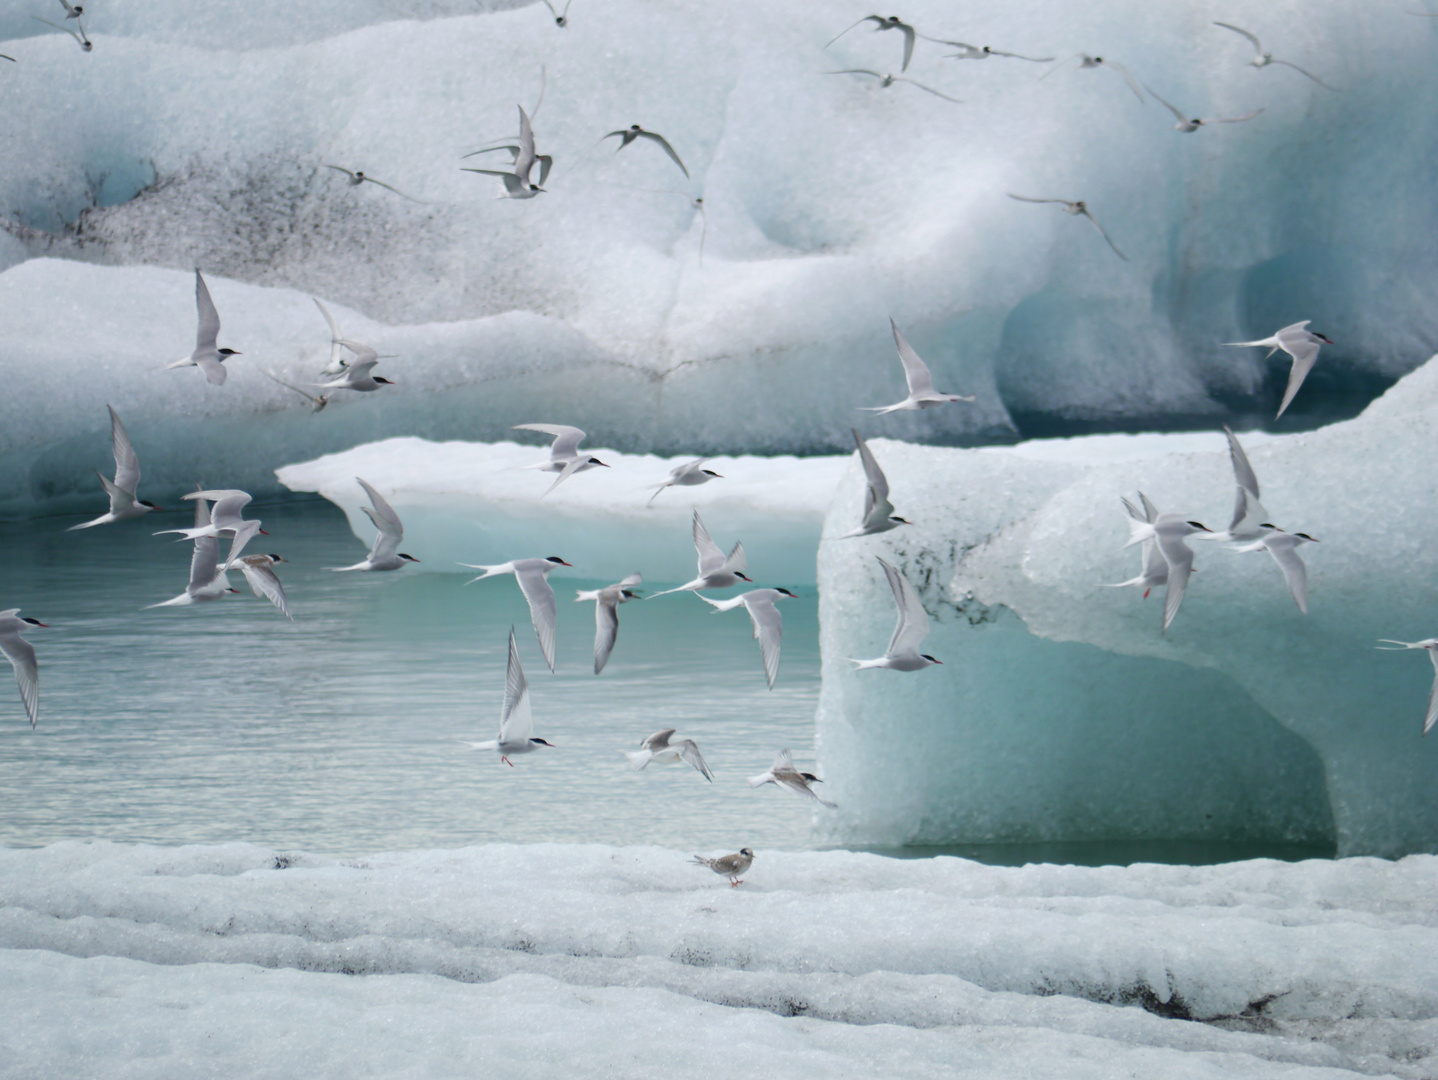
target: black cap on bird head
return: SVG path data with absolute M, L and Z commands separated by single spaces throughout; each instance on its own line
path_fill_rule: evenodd
M 704 474 L 714 478 L 723 478 L 721 474 L 709 469 L 701 469 L 700 471 Z
M 572 564 L 570 564 L 558 556 L 551 556 L 546 558 L 546 561 L 559 565 L 568 567 L 572 567 Z
M 735 577 L 736 577 L 747 582 L 753 583 L 753 579 L 742 572 L 738 571 L 733 571 Z
M 146 500 L 139 500 L 139 504 L 153 510 L 163 510 L 164 508 Z
M 48 625 L 41 622 L 37 619 L 29 617 L 21 617 L 22 621 L 31 625 L 44 628 L 49 628 Z
M 798 598 L 796 594 L 787 589 L 779 586 L 775 591 L 785 596 L 792 598 Z
M 228 348 L 221 348 L 217 350 L 219 355 L 226 357 L 236 355 L 242 355 L 239 351 Z
M 912 524 L 912 522 L 897 515 L 890 515 L 889 520 L 897 524 Z
M 744 847 L 739 850 L 739 853 L 753 859 L 755 856 L 754 852 L 749 847 Z
M 823 782 L 822 779 L 811 773 L 805 772 L 800 774 L 806 781 L 813 782 Z
M 554 748 L 554 745 L 541 738 L 531 737 L 529 741 L 532 743 L 542 745 L 547 747 Z
M 1194 521 L 1188 521 L 1187 524 L 1192 527 L 1196 528 L 1203 531 L 1212 531 L 1201 523 Z
M 609 467 L 606 463 L 594 457 L 587 458 L 587 464 L 602 466 L 605 467 Z
M 407 561 L 419 563 L 420 561 L 412 556 L 402 552 L 397 554 L 397 557 Z
M 921 657 L 933 664 L 942 664 L 942 660 L 941 662 L 931 655 L 927 654 L 921 654 Z
M 380 376 L 374 376 L 373 381 L 380 384 L 389 385 L 395 385 L 392 381 Z

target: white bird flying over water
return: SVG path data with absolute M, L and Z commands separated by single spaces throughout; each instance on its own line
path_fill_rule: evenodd
M 1079 70 L 1088 69 L 1105 68 L 1113 70 L 1121 76 L 1141 103 L 1145 100 L 1139 85 L 1126 67 L 1114 61 L 1106 60 L 1102 57 L 1080 53 L 1068 59 L 1080 59 Z M 1069 61 L 1061 63 L 1040 77 L 1039 81 L 1046 79 L 1051 75 L 1064 68 Z
M 1168 563 L 1157 547 L 1156 538 L 1151 537 L 1141 541 L 1142 569 L 1139 575 L 1124 582 L 1109 584 L 1102 586 L 1117 588 L 1133 586 L 1143 589 L 1143 599 L 1147 599 L 1152 588 L 1168 582 Z M 1121 501 L 1131 520 L 1152 525 L 1159 517 L 1159 511 L 1143 493 L 1139 492 L 1142 510 L 1124 497 Z
M 357 481 L 369 497 L 372 507 L 360 507 L 378 530 L 369 554 L 364 561 L 347 567 L 327 568 L 338 572 L 357 571 L 388 571 L 400 569 L 408 562 L 420 562 L 416 558 L 397 550 L 403 538 L 403 526 L 397 514 L 383 496 L 366 481 L 357 477 Z
M 1016 200 L 1033 203 L 1054 203 L 1062 205 L 1067 213 L 1071 215 L 1084 217 L 1091 222 L 1115 253 L 1124 261 L 1128 261 L 1126 255 L 1117 247 L 1099 222 L 1093 216 L 1083 200 L 1071 201 L 1060 199 L 1026 197 L 1009 193 L 1009 197 Z
M 828 808 L 835 808 L 836 804 L 826 801 L 811 789 L 811 783 L 821 782 L 817 776 L 811 773 L 798 771 L 795 767 L 789 750 L 785 748 L 778 753 L 770 770 L 762 774 L 748 778 L 748 783 L 752 788 L 771 783 L 807 797 Z
M 743 883 L 742 876 L 752 864 L 756 854 L 749 847 L 743 847 L 739 852 L 714 858 L 708 858 L 697 855 L 692 856 L 692 863 L 707 867 L 717 874 L 728 877 L 732 888 Z
M 673 486 L 695 486 L 703 484 L 714 478 L 722 478 L 721 474 L 709 469 L 703 468 L 704 463 L 712 459 L 706 457 L 702 457 L 671 469 L 668 480 L 658 485 L 646 504 L 650 505 L 664 489 Z
M 912 26 L 903 22 L 898 16 L 885 17 L 876 15 L 871 15 L 860 19 L 832 39 L 823 47 L 826 49 L 850 31 L 865 22 L 871 21 L 875 23 L 874 32 L 897 29 L 902 31 L 904 39 L 902 71 L 907 69 L 912 56 L 916 34 Z
M 199 268 L 195 270 L 198 319 L 197 341 L 196 348 L 190 356 L 167 365 L 167 370 L 187 366 L 198 366 L 211 384 L 224 385 L 228 372 L 223 365 L 223 361 L 234 355 L 240 355 L 237 351 L 227 348 L 217 348 L 217 339 L 220 328 L 220 319 Z
M 955 395 L 938 393 L 934 388 L 931 374 L 927 366 L 909 345 L 891 318 L 891 327 L 900 360 L 904 369 L 909 394 L 904 400 L 892 405 L 881 407 L 860 407 L 867 411 L 873 411 L 880 415 L 900 411 L 921 409 L 952 402 L 971 402 L 975 400 L 975 395 Z
M 1410 649 L 1426 649 L 1435 669 L 1435 680 L 1431 690 L 1422 730 L 1422 734 L 1426 736 L 1438 723 L 1438 638 L 1407 642 L 1386 639 L 1380 639 L 1379 651 L 1400 651 Z M 1400 647 L 1395 649 L 1381 649 L 1384 644 Z
M 113 407 L 106 405 L 112 421 L 112 446 L 115 465 L 115 477 L 113 482 L 97 471 L 97 475 L 110 498 L 110 509 L 108 513 L 87 522 L 71 526 L 69 531 L 140 517 L 152 510 L 163 509 L 148 501 L 136 499 L 136 492 L 141 473 L 137 455 L 120 420 Z
M 942 662 L 930 655 L 918 653 L 918 648 L 929 632 L 929 618 L 917 593 L 909 582 L 892 566 L 882 558 L 878 558 L 889 583 L 898 615 L 895 628 L 884 656 L 873 660 L 849 659 L 858 666 L 855 670 L 884 668 L 901 671 L 916 671 Z
M 1281 329 L 1269 338 L 1247 342 L 1225 343 L 1226 347 L 1266 347 L 1270 358 L 1280 348 L 1292 358 L 1292 365 L 1288 382 L 1276 419 L 1282 416 L 1300 388 L 1316 361 L 1322 344 L 1334 344 L 1323 333 L 1311 332 L 1306 329 L 1311 320 L 1305 320 Z
M 555 633 L 557 610 L 554 592 L 547 580 L 547 574 L 559 566 L 572 567 L 558 555 L 545 558 L 522 559 L 491 566 L 471 564 L 458 564 L 470 568 L 485 571 L 465 584 L 504 574 L 514 574 L 521 591 L 529 605 L 533 625 L 548 667 L 553 672 L 555 668 Z
M 34 618 L 18 616 L 19 607 L 0 612 L 0 650 L 11 663 L 15 673 L 23 705 L 34 731 L 38 718 L 38 703 L 39 691 L 38 666 L 33 646 L 20 635 L 31 627 L 48 628 L 47 625 Z
M 753 583 L 743 572 L 747 567 L 747 559 L 741 542 L 736 542 L 727 557 L 713 540 L 702 522 L 696 509 L 693 513 L 692 529 L 693 539 L 698 557 L 698 576 L 689 582 L 676 588 L 653 594 L 649 599 L 680 591 L 697 591 L 727 588 L 737 584 L 740 580 Z
M 723 601 L 716 601 L 702 596 L 698 597 L 714 607 L 717 612 L 729 611 L 743 604 L 751 618 L 754 638 L 759 641 L 762 661 L 769 687 L 772 691 L 777 674 L 782 636 L 782 616 L 775 606 L 778 601 L 784 598 L 797 598 L 791 591 L 782 588 L 752 590 Z
M 886 478 L 869 448 L 855 429 L 851 429 L 866 477 L 866 494 L 863 520 L 858 527 L 842 535 L 838 539 L 851 538 L 876 534 L 892 530 L 902 524 L 912 524 L 908 520 L 896 515 L 889 499 L 889 486 Z
M 535 751 L 540 747 L 553 747 L 545 739 L 533 737 L 534 726 L 530 700 L 529 687 L 520 662 L 513 626 L 510 634 L 505 688 L 498 740 L 470 744 L 472 749 L 497 751 L 502 762 L 513 767 L 508 757 Z
M 220 567 L 218 554 L 219 540 L 217 536 L 205 533 L 205 528 L 211 524 L 209 505 L 204 497 L 195 499 L 195 524 L 197 535 L 194 540 L 189 582 L 184 593 L 167 601 L 147 606 L 147 609 L 164 606 L 183 606 L 213 600 L 226 593 L 238 593 L 231 587 L 225 570 Z
M 1206 125 L 1243 122 L 1253 119 L 1265 110 L 1262 108 L 1241 116 L 1229 118 L 1189 118 L 1174 106 L 1155 92 L 1148 84 L 1143 84 L 1145 89 L 1161 104 L 1165 106 L 1176 118 L 1175 130 L 1184 133 L 1191 133 Z
M 1303 614 L 1307 614 L 1307 587 L 1306 566 L 1297 553 L 1296 548 L 1307 542 L 1318 542 L 1306 533 L 1288 533 L 1270 524 L 1263 524 L 1264 534 L 1258 541 L 1233 549 L 1237 552 L 1253 552 L 1266 549 L 1282 571 L 1293 598 Z
M 671 728 L 653 733 L 642 741 L 640 751 L 622 751 L 635 770 L 643 769 L 650 763 L 671 765 L 683 762 L 689 764 L 708 780 L 713 781 L 712 773 L 694 741 L 689 739 L 670 741 L 677 729 Z
M 392 192 L 407 200 L 424 205 L 424 201 L 413 197 L 386 183 L 375 179 L 358 170 L 351 170 L 337 165 L 325 164 L 327 168 L 344 173 L 348 178 L 349 186 L 356 187 L 368 182 Z
M 1194 552 L 1184 543 L 1184 538 L 1197 532 L 1210 532 L 1207 527 L 1195 521 L 1186 520 L 1181 514 L 1167 513 L 1156 516 L 1152 524 L 1130 519 L 1131 537 L 1125 547 L 1152 539 L 1168 565 L 1168 573 L 1161 633 L 1166 632 L 1176 615 L 1182 600 L 1188 579 L 1193 569 Z
M 1286 66 L 1298 72 L 1324 88 L 1333 90 L 1334 88 L 1306 70 L 1291 62 L 1275 59 L 1272 54 L 1264 51 L 1259 39 L 1251 33 L 1237 26 L 1222 21 L 1214 21 L 1214 25 L 1230 30 L 1244 37 L 1254 46 L 1256 56 L 1248 65 L 1261 69 L 1270 65 Z
M 268 535 L 258 519 L 244 519 L 241 515 L 242 510 L 251 500 L 251 496 L 244 491 L 232 489 L 200 490 L 183 496 L 187 500 L 209 500 L 214 503 L 208 523 L 197 522 L 195 528 L 164 530 L 153 535 L 179 534 L 186 539 L 194 540 L 204 536 L 221 537 L 229 533 L 233 538 L 226 564 L 233 564 L 246 544 L 256 535 Z
M 605 462 L 586 453 L 579 453 L 578 446 L 587 433 L 574 426 L 536 423 L 513 425 L 512 430 L 534 431 L 555 436 L 548 461 L 525 467 L 559 473 L 554 482 L 541 497 L 546 496 L 573 474 L 597 467 L 609 467 Z
M 843 69 L 824 73 L 829 75 L 848 74 L 867 75 L 880 80 L 880 88 L 886 88 L 897 82 L 901 82 L 913 85 L 922 90 L 956 104 L 962 104 L 963 102 L 915 80 L 900 76 L 895 76 L 868 69 Z
M 627 129 L 616 130 L 606 134 L 603 139 L 616 136 L 621 138 L 621 143 L 616 149 L 616 153 L 640 137 L 649 140 L 660 146 L 688 178 L 689 174 L 681 159 L 668 141 L 660 134 L 643 129 L 638 123 L 632 125 Z
M 259 554 L 244 556 L 226 563 L 225 570 L 234 569 L 241 570 L 255 597 L 269 600 L 286 617 L 292 619 L 283 587 L 274 569 L 276 563 L 288 561 L 276 554 Z
M 596 590 L 577 590 L 576 602 L 592 601 L 596 603 L 596 631 L 594 657 L 594 674 L 599 675 L 606 665 L 617 638 L 618 626 L 617 606 L 638 597 L 637 587 L 642 583 L 642 575 L 637 572 L 628 576 L 619 583 Z

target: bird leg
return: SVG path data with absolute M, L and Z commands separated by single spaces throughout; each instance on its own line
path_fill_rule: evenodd
M 514 767 L 512 761 L 511 763 L 507 757 L 502 755 L 501 760 L 503 762 L 511 767 Z

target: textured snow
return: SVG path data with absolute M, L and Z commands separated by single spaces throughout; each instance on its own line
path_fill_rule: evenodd
M 5 1075 L 286 1076 L 425 1075 L 487 1067 L 505 1075 L 592 1075 L 749 1076 L 760 1065 L 782 1075 L 1021 1076 L 1430 1076 L 1438 1034 L 1433 891 L 1438 885 L 1438 858 L 1242 863 L 1216 867 L 994 868 L 949 858 L 901 862 L 864 854 L 761 852 L 739 889 L 667 849 L 506 845 L 337 860 L 247 846 L 164 848 L 68 843 L 37 850 L 0 850 L 0 961 Z

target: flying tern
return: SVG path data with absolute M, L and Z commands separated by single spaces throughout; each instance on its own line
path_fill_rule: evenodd
M 1266 535 L 1269 527 L 1266 523 L 1270 516 L 1259 500 L 1259 482 L 1244 450 L 1231 429 L 1224 425 L 1236 484 L 1235 503 L 1231 523 L 1225 531 L 1202 535 L 1198 538 L 1222 541 L 1255 541 Z
M 762 774 L 748 778 L 748 783 L 752 788 L 771 783 L 812 799 L 821 805 L 830 808 L 835 808 L 836 804 L 824 800 L 811 789 L 811 783 L 821 782 L 817 776 L 811 773 L 797 771 L 787 748 L 778 753 L 770 770 Z
M 702 457 L 671 469 L 668 480 L 658 485 L 645 506 L 650 506 L 664 489 L 674 486 L 695 486 L 703 484 L 714 478 L 722 478 L 722 475 L 710 469 L 703 468 L 704 463 L 712 459 L 706 457 Z
M 594 674 L 599 675 L 606 665 L 617 638 L 618 626 L 617 606 L 638 597 L 637 587 L 642 583 L 642 574 L 633 573 L 618 583 L 596 590 L 577 590 L 576 602 L 594 601 L 596 605 L 596 629 L 594 659 Z
M 136 499 L 136 491 L 140 475 L 138 457 L 114 408 L 107 405 L 112 423 L 112 445 L 115 464 L 115 478 L 113 482 L 97 471 L 97 475 L 110 499 L 110 512 L 90 521 L 72 526 L 69 531 L 140 517 L 152 510 L 164 509 L 148 501 Z
M 310 403 L 312 414 L 316 414 L 324 409 L 329 402 L 331 394 L 315 395 L 282 379 L 267 369 L 260 367 L 261 372 L 271 380 L 301 395 Z
M 520 123 L 519 141 L 516 146 L 497 147 L 489 149 L 507 149 L 513 151 L 513 172 L 468 168 L 462 170 L 502 177 L 505 186 L 508 198 L 522 199 L 531 198 L 541 191 L 552 164 L 551 157 L 536 155 L 534 135 L 530 118 L 523 108 L 519 105 Z M 535 162 L 542 164 L 539 184 L 531 183 L 530 176 Z
M 378 530 L 370 551 L 364 561 L 347 567 L 327 568 L 338 572 L 357 571 L 388 571 L 400 569 L 410 562 L 420 562 L 416 558 L 397 550 L 403 538 L 403 526 L 397 514 L 380 493 L 366 481 L 357 477 L 356 481 L 364 490 L 370 499 L 371 507 L 360 507 Z
M 192 355 L 167 365 L 167 370 L 187 366 L 198 366 L 211 384 L 224 385 L 228 372 L 223 365 L 223 361 L 234 355 L 240 355 L 238 351 L 227 348 L 217 348 L 217 339 L 220 328 L 220 319 L 199 268 L 195 270 L 198 317 L 197 344 Z
M 899 357 L 903 366 L 909 394 L 904 400 L 892 405 L 881 407 L 860 407 L 867 411 L 873 411 L 881 415 L 898 411 L 922 409 L 952 402 L 971 402 L 975 400 L 975 395 L 956 395 L 939 393 L 934 389 L 932 377 L 928 367 L 909 345 L 891 318 L 891 326 Z
M 988 46 L 977 46 L 967 43 L 955 41 L 945 41 L 929 38 L 931 41 L 959 49 L 958 53 L 945 57 L 961 60 L 983 60 L 993 57 L 1021 59 L 1030 62 L 1046 63 L 1054 61 L 1054 57 L 1037 58 L 995 49 Z
M 288 561 L 275 554 L 246 555 L 226 563 L 225 570 L 234 569 L 241 570 L 255 597 L 269 600 L 286 617 L 292 619 L 283 587 L 274 569 L 276 563 Z
M 1182 600 L 1188 579 L 1193 569 L 1194 551 L 1184 542 L 1184 538 L 1197 532 L 1212 532 L 1199 522 L 1186 520 L 1181 514 L 1168 513 L 1159 515 L 1150 523 L 1130 519 L 1131 536 L 1125 547 L 1152 539 L 1168 565 L 1168 573 L 1161 633 L 1166 632 L 1176 615 Z
M 347 365 L 342 342 L 345 338 L 336 321 L 328 309 L 318 298 L 314 298 L 315 303 L 325 320 L 331 332 L 330 357 L 326 366 L 320 374 L 327 375 L 338 375 L 342 373 Z
M 1307 585 L 1306 566 L 1297 553 L 1296 548 L 1307 542 L 1318 542 L 1306 533 L 1288 533 L 1270 524 L 1260 525 L 1264 532 L 1263 537 L 1255 542 L 1233 549 L 1237 552 L 1250 552 L 1267 550 L 1282 571 L 1290 591 L 1301 612 L 1307 614 Z
M 554 436 L 548 460 L 528 467 L 541 470 L 560 473 L 541 498 L 546 496 L 573 474 L 596 467 L 609 467 L 605 462 L 586 453 L 579 453 L 578 446 L 585 437 L 585 432 L 573 426 L 533 423 L 512 426 L 512 430 L 534 431 Z
M 1108 244 L 1115 254 L 1125 261 L 1128 261 L 1126 255 L 1119 249 L 1101 225 L 1088 209 L 1085 202 L 1081 200 L 1075 201 L 1061 199 L 1026 197 L 1008 192 L 1009 197 L 1016 200 L 1032 203 L 1053 203 L 1062 205 L 1067 213 L 1071 215 L 1084 217 L 1091 222 Z
M 746 609 L 751 618 L 754 638 L 759 641 L 762 661 L 769 688 L 772 690 L 777 675 L 782 637 L 782 616 L 775 606 L 778 601 L 785 598 L 797 598 L 795 594 L 784 588 L 750 590 L 749 592 L 718 602 L 702 596 L 698 597 L 714 607 L 717 613 L 732 610 L 741 605 Z
M 869 448 L 855 429 L 851 429 L 866 477 L 866 493 L 863 520 L 858 527 L 837 537 L 841 539 L 871 535 L 892 530 L 900 525 L 911 524 L 908 520 L 896 515 L 889 499 L 889 486 L 886 478 Z
M 211 524 L 209 505 L 205 498 L 196 498 L 195 503 L 195 526 L 198 533 L 194 540 L 189 582 L 184 593 L 170 600 L 147 606 L 151 608 L 166 606 L 181 606 L 213 600 L 226 593 L 238 593 L 230 585 L 227 573 L 220 567 L 218 553 L 219 539 L 214 535 L 204 533 L 204 529 Z
M 916 33 L 912 26 L 904 22 L 897 16 L 884 17 L 876 15 L 871 15 L 860 19 L 832 39 L 823 47 L 826 49 L 849 32 L 866 22 L 874 22 L 874 32 L 898 29 L 902 31 L 904 40 L 902 71 L 906 70 L 912 57 Z
M 892 566 L 882 558 L 878 558 L 887 578 L 898 613 L 897 622 L 884 656 L 870 660 L 849 659 L 857 665 L 855 670 L 884 668 L 901 671 L 916 671 L 942 662 L 930 655 L 918 653 L 918 648 L 929 632 L 929 618 L 917 593 L 909 582 Z
M 529 605 L 533 625 L 548 667 L 553 672 L 555 668 L 555 630 L 557 610 L 554 592 L 547 580 L 547 574 L 559 566 L 572 567 L 558 555 L 545 558 L 522 559 L 491 566 L 471 564 L 458 564 L 470 568 L 485 571 L 465 584 L 504 574 L 514 574 L 521 591 Z
M 1102 586 L 1117 588 L 1135 586 L 1143 589 L 1143 599 L 1147 599 L 1153 587 L 1166 584 L 1168 580 L 1168 563 L 1157 547 L 1156 538 L 1141 540 L 1142 569 L 1139 575 L 1124 582 L 1109 584 Z M 1139 497 L 1142 508 L 1137 507 L 1125 497 L 1121 500 L 1131 520 L 1150 525 L 1156 522 L 1159 516 L 1158 510 L 1141 491 Z
M 671 728 L 653 733 L 642 741 L 640 751 L 623 751 L 631 766 L 637 770 L 645 768 L 649 763 L 672 765 L 682 762 L 689 764 L 708 780 L 713 782 L 713 775 L 694 741 L 689 739 L 670 741 L 677 729 Z
M 708 858 L 697 855 L 693 856 L 693 863 L 707 867 L 719 875 L 728 877 L 732 888 L 743 883 L 742 876 L 752 864 L 755 855 L 751 848 L 741 848 L 739 852 L 715 858 Z
M 1298 72 L 1324 88 L 1333 90 L 1334 88 L 1306 70 L 1291 62 L 1275 59 L 1271 53 L 1264 51 L 1260 41 L 1255 35 L 1237 26 L 1222 21 L 1214 21 L 1214 25 L 1230 30 L 1244 37 L 1254 46 L 1256 56 L 1248 65 L 1260 69 L 1272 65 L 1286 66 Z
M 868 69 L 843 69 L 836 71 L 824 73 L 829 75 L 848 74 L 855 74 L 871 76 L 880 80 L 880 88 L 886 88 L 897 82 L 908 83 L 934 95 L 956 104 L 962 104 L 963 102 L 926 85 L 905 77 L 882 73 Z
M 649 599 L 659 596 L 680 591 L 697 591 L 729 588 L 740 581 L 753 582 L 743 571 L 747 568 L 747 559 L 741 542 L 736 542 L 727 557 L 713 540 L 704 525 L 696 508 L 693 513 L 692 528 L 693 539 L 698 557 L 698 576 L 689 582 L 676 588 L 653 594 Z
M 553 744 L 533 736 L 534 726 L 528 684 L 521 666 L 513 626 L 510 635 L 505 688 L 498 740 L 470 744 L 473 749 L 497 751 L 502 762 L 513 767 L 510 756 L 533 752 L 542 746 L 552 748 Z
M 1224 123 L 1236 123 L 1250 120 L 1264 112 L 1262 108 L 1241 116 L 1228 118 L 1189 118 L 1174 106 L 1155 92 L 1148 84 L 1143 84 L 1145 89 L 1161 104 L 1165 106 L 1176 118 L 1175 130 L 1185 133 L 1193 133 L 1203 126 Z
M 1266 347 L 1269 351 L 1266 357 L 1272 357 L 1275 351 L 1281 349 L 1293 359 L 1288 383 L 1276 419 L 1281 417 L 1292 401 L 1315 363 L 1322 345 L 1335 343 L 1321 333 L 1306 330 L 1311 320 L 1305 320 L 1280 329 L 1271 337 L 1255 341 L 1235 343 L 1225 343 L 1226 347 Z
M 424 201 L 413 197 L 386 183 L 375 179 L 367 175 L 361 170 L 352 170 L 339 166 L 326 163 L 325 167 L 345 174 L 348 178 L 348 186 L 357 187 L 367 182 L 386 189 L 409 201 L 425 205 Z
M 77 20 L 78 31 L 33 15 L 32 18 L 53 28 L 67 33 L 75 39 L 85 53 L 93 51 L 93 43 L 84 32 L 82 24 Z
M 33 646 L 20 635 L 31 627 L 49 628 L 47 625 L 34 618 L 18 616 L 19 607 L 0 612 L 0 650 L 11 663 L 14 669 L 22 701 L 34 731 L 37 723 L 39 689 L 38 666 Z
M 1400 651 L 1408 649 L 1424 649 L 1428 651 L 1435 670 L 1435 680 L 1430 695 L 1423 726 L 1422 734 L 1426 736 L 1438 722 L 1438 638 L 1407 642 L 1386 639 L 1380 639 L 1379 651 Z M 1399 647 L 1394 649 L 1382 649 L 1384 644 Z
M 660 134 L 643 129 L 638 123 L 632 125 L 627 129 L 616 130 L 606 134 L 603 138 L 618 137 L 622 140 L 616 149 L 616 153 L 639 138 L 647 139 L 659 145 L 681 170 L 688 179 L 689 175 L 687 169 L 670 143 Z
M 1076 59 L 1080 60 L 1079 69 L 1088 69 L 1105 68 L 1113 70 L 1121 76 L 1141 103 L 1145 100 L 1139 85 L 1127 68 L 1117 62 L 1106 60 L 1102 57 L 1079 53 L 1069 59 Z M 1046 79 L 1051 75 L 1065 67 L 1069 61 L 1065 61 L 1044 74 L 1039 81 Z
M 567 13 L 573 0 L 566 0 L 564 7 L 562 12 L 557 11 L 552 3 L 548 0 L 541 0 L 549 10 L 557 26 L 561 28 L 567 27 Z
M 313 384 L 324 390 L 347 389 L 363 392 L 377 391 L 383 385 L 396 385 L 389 379 L 371 374 L 380 359 L 372 348 L 345 339 L 340 342 L 357 356 L 348 363 L 339 377 L 325 384 Z
M 237 560 L 241 551 L 255 535 L 268 535 L 258 519 L 244 519 L 241 515 L 242 510 L 251 500 L 251 496 L 244 491 L 232 489 L 217 489 L 193 492 L 184 496 L 185 500 L 208 500 L 214 503 L 208 523 L 197 522 L 195 528 L 164 530 L 153 535 L 179 534 L 185 539 L 192 540 L 207 536 L 219 538 L 229 533 L 233 538 L 226 562 L 227 570 Z

